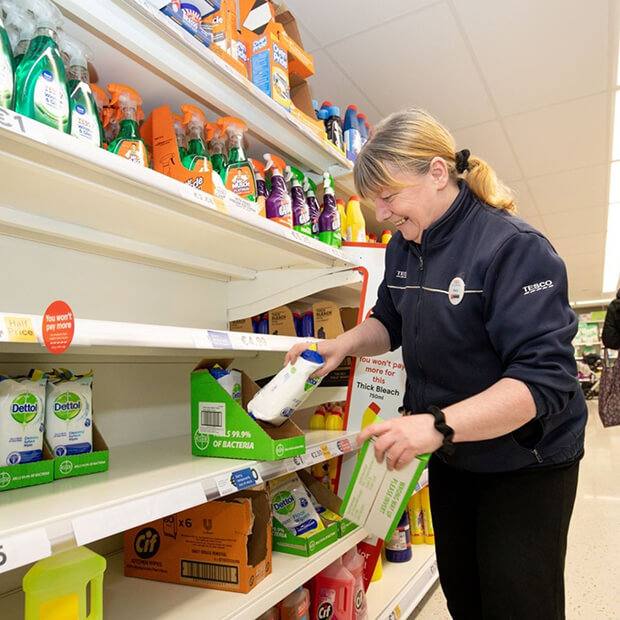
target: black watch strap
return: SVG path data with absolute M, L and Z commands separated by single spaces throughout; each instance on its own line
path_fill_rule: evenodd
M 442 446 L 439 450 L 448 455 L 454 454 L 455 450 L 455 446 L 453 442 L 454 430 L 446 423 L 445 414 L 439 407 L 433 406 L 428 407 L 428 411 L 434 418 L 434 426 L 443 436 L 443 442 Z

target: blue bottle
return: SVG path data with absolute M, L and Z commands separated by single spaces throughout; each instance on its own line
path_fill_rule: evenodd
M 360 131 L 361 141 L 361 147 L 365 144 L 369 137 L 369 132 L 365 114 L 361 113 L 357 115 L 358 121 L 358 126 Z
M 409 519 L 407 510 L 404 511 L 398 523 L 397 527 L 389 541 L 386 541 L 385 546 L 386 559 L 391 562 L 400 563 L 410 561 L 412 556 Z
M 314 338 L 314 328 L 313 311 L 305 311 L 302 317 L 301 337 L 310 338 Z
M 361 149 L 362 141 L 359 125 L 358 116 L 358 111 L 356 105 L 351 105 L 347 107 L 344 122 L 344 139 L 346 155 L 347 159 L 354 162 Z
M 327 128 L 328 110 L 324 108 L 321 108 L 317 113 L 317 119 L 323 121 L 325 127 L 325 131 L 327 132 Z

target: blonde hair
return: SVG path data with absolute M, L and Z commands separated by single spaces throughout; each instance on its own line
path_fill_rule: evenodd
M 441 157 L 446 162 L 450 176 L 453 180 L 464 179 L 472 192 L 484 203 L 512 214 L 517 212 L 513 193 L 498 179 L 494 170 L 483 160 L 474 156 L 469 156 L 467 169 L 461 173 L 457 172 L 455 142 L 450 132 L 428 113 L 418 108 L 409 108 L 389 116 L 378 124 L 373 134 L 361 150 L 354 167 L 354 181 L 359 194 L 364 198 L 376 197 L 383 189 L 390 187 L 404 187 L 403 183 L 395 179 L 388 167 L 399 171 L 423 174 L 428 172 L 431 160 L 435 157 Z

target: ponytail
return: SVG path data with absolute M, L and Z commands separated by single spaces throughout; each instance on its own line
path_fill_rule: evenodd
M 389 116 L 380 123 L 359 154 L 354 167 L 354 181 L 359 194 L 364 198 L 371 198 L 377 195 L 386 187 L 396 187 L 404 185 L 390 174 L 390 168 L 422 174 L 428 172 L 431 160 L 435 157 L 441 157 L 446 162 L 450 175 L 454 180 L 463 179 L 474 194 L 484 203 L 512 214 L 517 212 L 513 194 L 498 178 L 493 169 L 482 159 L 470 155 L 468 150 L 455 152 L 455 142 L 448 130 L 429 114 L 418 108 L 410 108 Z

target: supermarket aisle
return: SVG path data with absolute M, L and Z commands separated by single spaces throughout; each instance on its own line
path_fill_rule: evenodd
M 614 620 L 620 617 L 620 590 L 617 585 L 620 581 L 620 493 L 620 427 L 604 429 L 598 417 L 597 401 L 588 401 L 590 415 L 587 426 L 586 455 L 582 463 L 577 497 L 569 537 L 566 571 L 566 615 L 568 620 Z M 409 618 L 419 620 L 441 620 L 450 618 L 441 589 L 437 585 Z

